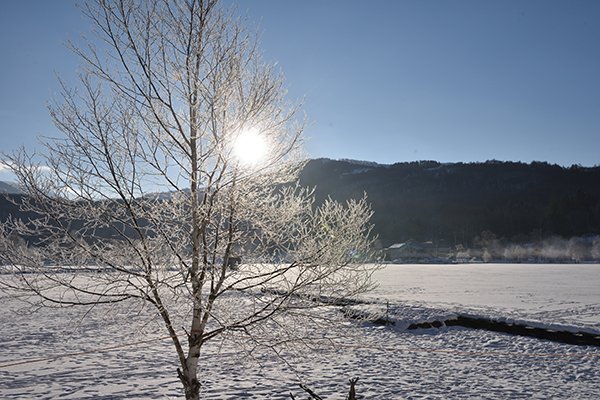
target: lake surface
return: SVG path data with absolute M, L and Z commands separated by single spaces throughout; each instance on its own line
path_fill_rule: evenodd
M 373 275 L 379 287 L 367 296 L 383 300 L 438 307 L 454 311 L 484 312 L 496 316 L 511 318 L 522 318 L 549 323 L 575 325 L 600 329 L 600 264 L 497 264 L 409 265 L 389 264 Z

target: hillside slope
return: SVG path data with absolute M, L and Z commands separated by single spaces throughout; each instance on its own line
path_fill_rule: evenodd
M 316 186 L 315 194 L 319 202 L 328 197 L 338 200 L 361 197 L 365 191 L 375 213 L 372 221 L 383 247 L 412 239 L 419 242 L 432 241 L 453 247 L 460 244 L 468 248 L 483 237 L 499 237 L 511 242 L 532 242 L 555 236 L 568 238 L 600 234 L 600 167 L 589 168 L 577 167 L 566 168 L 541 162 L 524 163 L 489 161 L 485 163 L 442 163 L 427 161 L 381 165 L 376 163 L 342 160 L 317 159 L 308 162 L 301 175 L 301 185 Z M 19 217 L 18 207 L 8 200 L 9 195 L 19 200 L 19 195 L 3 194 L 0 190 L 0 221 L 11 215 Z
M 586 168 L 575 166 L 568 168 L 537 162 L 529 164 L 522 163 L 490 161 L 483 163 L 441 163 L 433 161 L 425 161 L 384 165 L 344 160 L 317 159 L 308 162 L 301 176 L 302 185 L 316 186 L 316 195 L 319 201 L 329 196 L 337 200 L 360 197 L 365 191 L 375 212 L 373 220 L 383 246 L 412 239 L 419 241 L 432 240 L 468 246 L 485 230 L 515 242 L 541 239 L 557 235 L 567 237 L 600 234 L 600 167 Z

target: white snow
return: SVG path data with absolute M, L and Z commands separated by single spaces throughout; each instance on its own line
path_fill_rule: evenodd
M 289 399 L 290 390 L 299 398 L 307 398 L 297 385 L 301 381 L 326 399 L 344 399 L 350 377 L 358 376 L 357 392 L 364 399 L 448 399 L 475 398 L 498 399 L 595 399 L 600 397 L 600 348 L 567 345 L 530 338 L 459 328 L 449 328 L 412 331 L 366 325 L 347 324 L 347 337 L 337 338 L 335 347 L 323 345 L 316 351 L 291 356 L 287 365 L 270 353 L 254 353 L 250 359 L 239 353 L 239 347 L 227 343 L 207 347 L 205 355 L 208 364 L 201 377 L 204 399 Z M 156 324 L 146 324 L 145 313 L 116 312 L 97 306 L 84 320 L 78 309 L 47 309 L 25 312 L 21 303 L 12 298 L 0 297 L 0 399 L 176 399 L 182 396 L 175 372 L 176 362 L 169 340 L 146 341 L 166 335 Z M 536 322 L 544 326 L 557 325 L 575 328 L 600 329 L 600 265 L 388 265 L 374 275 L 380 287 L 364 297 L 376 303 L 369 307 L 392 314 L 399 320 L 424 320 L 458 312 Z M 47 361 L 8 366 L 12 362 L 40 358 Z M 143 341 L 139 346 L 108 348 Z M 325 325 L 316 329 L 329 330 Z
M 549 324 L 569 325 L 600 329 L 600 264 L 485 264 L 431 265 L 395 265 L 391 264 L 376 272 L 374 277 L 380 286 L 368 295 L 369 298 L 437 308 L 452 312 L 467 312 L 494 317 L 543 322 Z

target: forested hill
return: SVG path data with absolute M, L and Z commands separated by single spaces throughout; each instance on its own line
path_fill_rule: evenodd
M 316 186 L 316 199 L 321 201 L 328 196 L 337 200 L 361 197 L 365 191 L 375 213 L 372 221 L 382 246 L 414 240 L 419 242 L 430 241 L 451 246 L 460 245 L 470 247 L 483 237 L 496 237 L 512 243 L 534 242 L 555 236 L 566 238 L 600 234 L 600 167 L 588 168 L 574 166 L 567 168 L 540 162 L 522 163 L 490 161 L 483 163 L 442 163 L 427 161 L 383 165 L 367 162 L 321 159 L 309 161 L 301 175 L 301 185 Z M 27 219 L 7 197 L 19 198 L 20 194 L 0 195 L 0 222 L 10 215 Z
M 408 240 L 444 242 L 450 245 L 470 246 L 475 238 L 485 231 L 514 242 L 534 241 L 553 236 L 571 237 L 600 234 L 600 167 L 587 168 L 576 166 L 566 168 L 542 162 L 524 163 L 490 161 L 483 163 L 441 163 L 433 161 L 424 161 L 383 165 L 373 163 L 342 160 L 317 159 L 309 161 L 301 176 L 301 184 L 316 186 L 316 195 L 319 201 L 329 196 L 337 200 L 360 197 L 365 191 L 375 213 L 373 220 L 383 246 Z

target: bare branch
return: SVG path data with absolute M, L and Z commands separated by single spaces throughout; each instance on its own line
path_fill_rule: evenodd
M 83 63 L 79 84 L 74 90 L 61 81 L 61 98 L 50 107 L 51 116 L 64 137 L 47 140 L 43 157 L 20 152 L 7 158 L 26 195 L 15 201 L 28 216 L 26 221 L 10 220 L 0 226 L 0 289 L 35 295 L 41 305 L 94 307 L 99 304 L 145 304 L 152 307 L 172 339 L 179 362 L 179 376 L 188 399 L 199 399 L 198 370 L 204 343 L 234 334 L 256 344 L 271 334 L 284 336 L 269 343 L 273 350 L 298 338 L 288 327 L 290 321 L 317 318 L 312 312 L 323 306 L 314 298 L 349 298 L 368 289 L 374 266 L 365 263 L 371 259 L 370 210 L 366 197 L 341 204 L 331 200 L 316 206 L 312 190 L 295 185 L 302 166 L 302 121 L 298 121 L 299 105 L 288 103 L 281 73 L 261 59 L 256 38 L 214 0 L 89 0 L 82 8 L 95 27 L 98 40 L 83 48 L 72 47 Z M 239 156 L 238 139 L 252 128 L 269 148 L 261 159 L 247 165 Z M 187 334 L 182 339 L 173 326 L 187 326 Z

